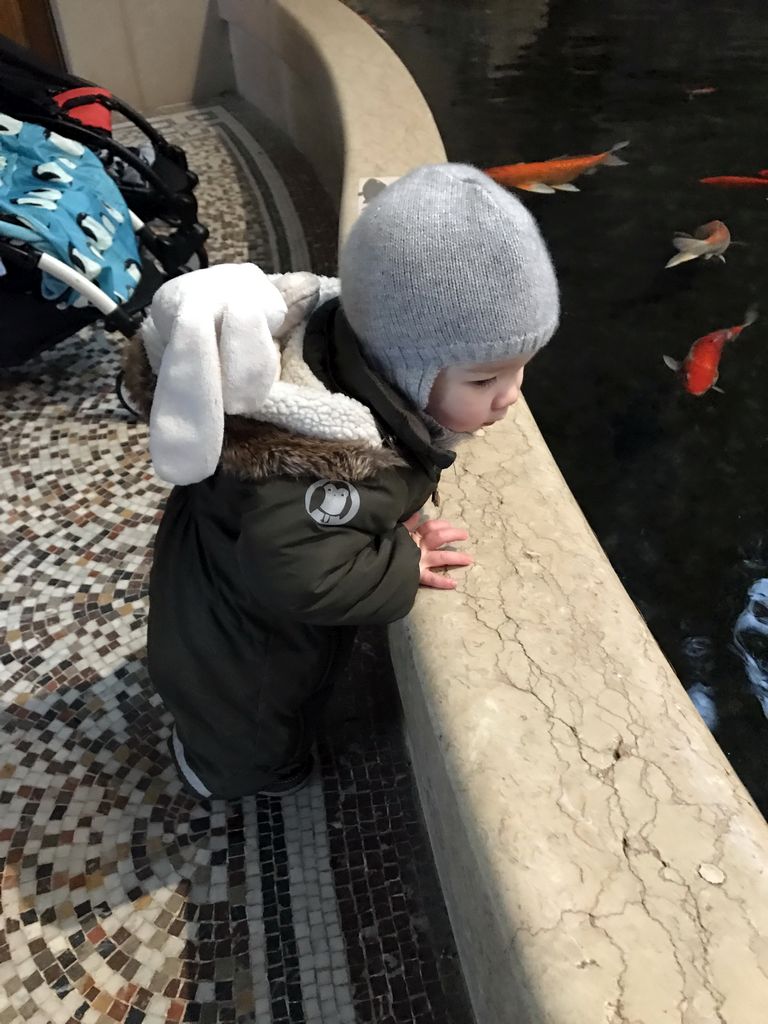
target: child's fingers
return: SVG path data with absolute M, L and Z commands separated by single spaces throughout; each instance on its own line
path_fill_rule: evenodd
M 452 524 L 445 520 L 427 520 L 419 527 L 419 532 L 423 535 L 428 535 L 438 529 L 447 528 L 454 528 Z
M 425 561 L 428 569 L 440 567 L 466 567 L 474 564 L 474 559 L 468 554 L 461 552 L 439 550 L 428 552 Z
M 448 543 L 459 541 L 466 541 L 469 536 L 467 531 L 452 527 L 446 527 L 446 528 L 431 532 L 427 535 L 420 533 L 425 547 L 431 550 L 437 549 Z
M 423 570 L 420 581 L 422 585 L 437 589 L 456 589 L 456 582 L 448 576 L 438 574 L 427 570 Z

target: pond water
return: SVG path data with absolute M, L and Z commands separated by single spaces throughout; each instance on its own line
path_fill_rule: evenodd
M 369 19 L 410 70 L 432 108 L 450 160 L 488 166 L 600 152 L 625 139 L 627 167 L 607 167 L 577 181 L 580 193 L 518 194 L 535 214 L 553 253 L 562 288 L 562 325 L 554 341 L 537 357 L 526 376 L 525 396 L 564 476 L 626 588 L 764 815 L 768 813 L 768 324 L 765 263 L 768 256 L 768 190 L 725 189 L 699 184 L 699 177 L 754 174 L 768 166 L 765 98 L 768 94 L 768 19 L 764 0 L 604 0 L 501 0 L 447 5 L 441 0 L 349 0 L 349 6 Z M 755 301 L 762 317 L 723 353 L 718 392 L 691 397 L 663 362 L 665 353 L 682 360 L 694 340 L 715 329 L 738 324 Z M 728 250 L 725 262 L 699 260 L 665 270 L 674 231 L 689 232 L 713 218 L 724 221 L 740 245 Z

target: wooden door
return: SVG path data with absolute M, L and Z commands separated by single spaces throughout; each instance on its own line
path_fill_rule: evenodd
M 0 33 L 32 51 L 37 57 L 59 70 L 65 69 L 52 15 L 49 0 L 0 0 Z

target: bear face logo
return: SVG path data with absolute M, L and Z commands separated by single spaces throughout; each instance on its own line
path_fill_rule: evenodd
M 360 496 L 358 491 L 352 484 L 345 482 L 334 482 L 325 479 L 314 482 L 308 489 L 305 496 L 305 507 L 308 514 L 320 526 L 340 526 L 349 523 L 360 509 Z

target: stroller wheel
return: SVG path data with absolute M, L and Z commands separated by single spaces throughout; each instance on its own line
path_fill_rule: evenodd
M 139 419 L 141 415 L 139 411 L 130 403 L 130 399 L 124 383 L 124 374 L 122 370 L 117 374 L 115 385 L 115 392 L 119 402 L 134 418 Z

